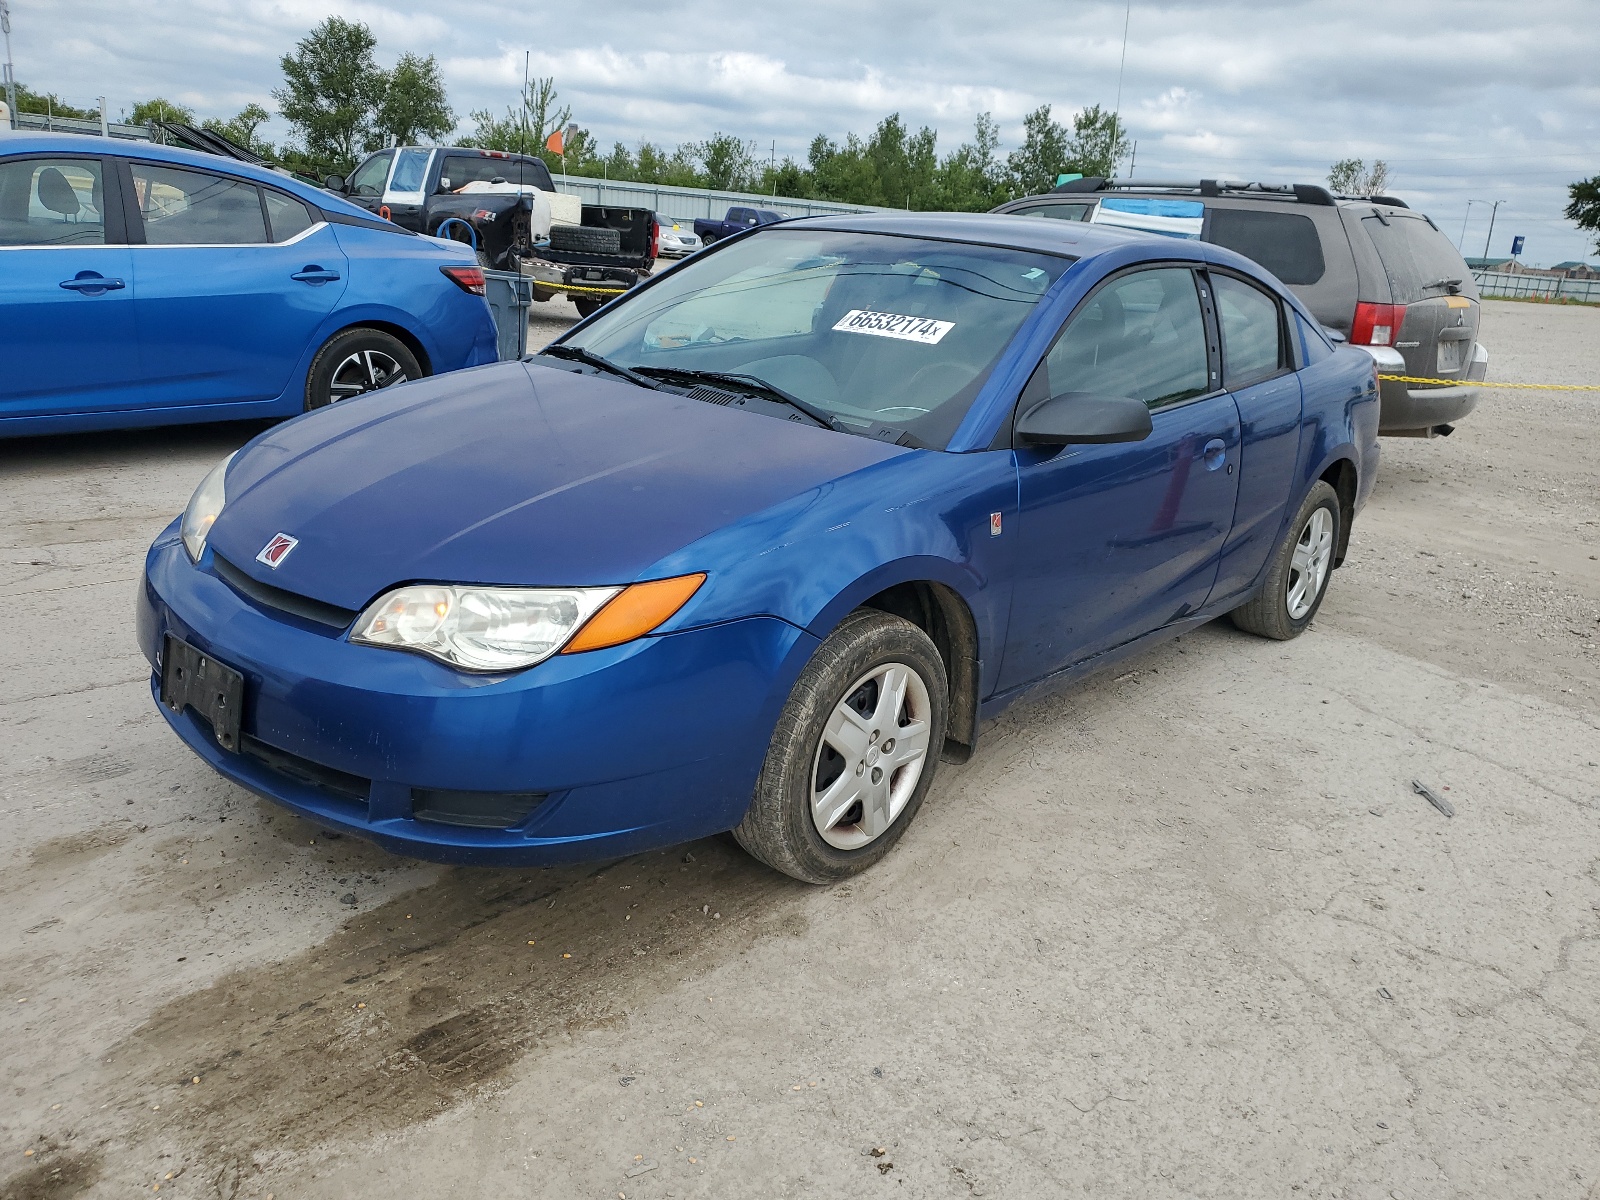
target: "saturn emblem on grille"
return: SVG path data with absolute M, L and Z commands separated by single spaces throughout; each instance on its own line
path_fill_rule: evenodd
M 255 559 L 275 570 L 287 556 L 298 544 L 298 539 L 281 532 L 273 536 Z

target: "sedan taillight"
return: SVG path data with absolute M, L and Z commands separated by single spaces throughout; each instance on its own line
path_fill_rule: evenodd
M 1359 302 L 1356 307 L 1349 340 L 1354 345 L 1390 346 L 1397 340 L 1405 314 L 1406 306 L 1402 304 L 1383 304 Z
M 446 266 L 440 268 L 443 273 L 465 291 L 478 296 L 486 296 L 486 281 L 482 268 L 475 266 Z

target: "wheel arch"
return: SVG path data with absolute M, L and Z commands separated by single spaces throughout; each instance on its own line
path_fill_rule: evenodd
M 1338 498 L 1340 513 L 1340 532 L 1339 541 L 1335 550 L 1334 567 L 1341 566 L 1346 556 L 1354 517 L 1359 481 L 1358 470 L 1353 460 L 1347 457 L 1338 457 L 1326 465 L 1318 477 L 1319 481 L 1327 482 L 1334 490 Z

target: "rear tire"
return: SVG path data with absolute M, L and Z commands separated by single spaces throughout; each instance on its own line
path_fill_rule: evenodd
M 603 302 L 595 299 L 584 297 L 573 297 L 573 303 L 582 318 L 586 318 L 599 310 Z
M 311 411 L 360 394 L 422 377 L 426 374 L 413 352 L 395 337 L 380 330 L 356 326 L 336 334 L 317 351 L 308 370 L 304 403 L 305 411 Z
M 798 679 L 779 717 L 749 810 L 733 832 L 740 845 L 762 862 L 801 881 L 817 884 L 836 882 L 865 870 L 889 853 L 915 816 L 935 776 L 948 718 L 948 684 L 945 668 L 934 644 L 922 630 L 902 618 L 865 608 L 850 614 L 818 649 Z
M 1333 567 L 1333 560 L 1342 535 L 1342 516 L 1336 491 L 1328 484 L 1320 480 L 1313 485 L 1272 558 L 1265 581 L 1256 596 L 1229 614 L 1234 624 L 1242 630 L 1275 640 L 1288 640 L 1298 636 L 1314 618 L 1325 595 Z

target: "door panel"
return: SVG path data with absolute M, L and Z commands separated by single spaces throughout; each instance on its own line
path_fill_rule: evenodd
M 1225 546 L 1215 592 L 1216 599 L 1240 595 L 1251 587 L 1277 542 L 1287 507 L 1294 503 L 1295 472 L 1298 463 L 1302 412 L 1302 392 L 1288 338 L 1284 311 L 1276 297 L 1240 278 L 1216 270 L 1211 273 L 1221 337 L 1225 384 L 1234 396 L 1241 422 L 1238 498 L 1233 530 Z
M 149 403 L 164 406 L 264 401 L 282 394 L 314 333 L 345 291 L 348 267 L 331 227 L 321 223 L 281 243 L 270 243 L 256 186 L 229 176 L 135 162 L 131 179 L 143 216 L 146 244 L 133 249 L 133 269 L 140 297 L 137 327 Z
M 1142 442 L 1121 445 L 1065 447 L 1059 454 L 1019 449 L 1018 567 L 1001 688 L 1016 686 L 1087 658 L 1191 613 L 1204 605 L 1218 574 L 1219 552 L 1232 525 L 1237 477 L 1226 468 L 1238 453 L 1239 425 L 1233 399 L 1223 394 L 1152 414 L 1153 434 Z
M 1019 497 L 1014 598 L 1000 687 L 1015 687 L 1098 654 L 1202 608 L 1217 577 L 1220 552 L 1233 524 L 1240 420 L 1232 397 L 1218 391 L 1219 375 L 1196 280 L 1188 267 L 1158 267 L 1113 277 L 1078 307 L 1028 386 L 1019 407 L 1074 391 L 1134 397 L 1152 406 L 1152 433 L 1141 442 L 1018 449 Z
M 107 189 L 106 164 L 98 158 L 64 156 L 0 158 L 0 358 L 0 417 L 117 409 L 127 406 L 129 384 L 138 374 L 133 302 L 135 291 L 128 247 L 108 242 L 106 210 L 116 203 L 115 179 Z M 120 239 L 120 224 L 112 220 L 110 240 Z

